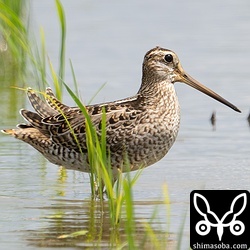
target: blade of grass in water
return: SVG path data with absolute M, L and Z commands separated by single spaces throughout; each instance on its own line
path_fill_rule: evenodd
M 48 58 L 50 69 L 50 71 L 52 75 L 53 82 L 56 92 L 56 96 L 60 101 L 62 98 L 62 93 L 60 85 L 58 76 L 55 71 L 53 66 L 50 60 Z
M 61 91 L 62 91 L 62 82 L 64 81 L 65 67 L 65 61 L 66 37 L 66 24 L 65 13 L 62 5 L 60 1 L 61 0 L 55 0 L 56 5 L 57 9 L 57 13 L 59 18 L 61 31 L 60 50 L 59 69 L 59 86 Z M 62 92 L 60 95 L 60 97 L 62 96 Z M 59 94 L 58 92 L 57 94 Z
M 46 82 L 46 47 L 45 36 L 43 28 L 40 29 L 41 45 L 41 60 L 39 65 L 41 66 L 41 70 L 40 71 L 41 75 L 41 79 L 43 86 Z
M 182 240 L 184 237 L 183 238 L 184 234 L 184 230 L 186 221 L 187 215 L 188 212 L 186 211 L 183 217 L 181 225 L 179 231 L 177 239 L 177 244 L 176 249 L 178 250 L 182 249 Z
M 92 102 L 94 99 L 104 87 L 106 84 L 107 83 L 103 83 L 99 89 L 98 88 L 98 92 L 97 90 L 96 92 L 88 102 L 88 104 L 92 103 Z
M 88 153 L 88 158 L 90 163 L 91 173 L 90 175 L 91 183 L 92 196 L 95 196 L 96 189 L 94 184 L 98 184 L 98 194 L 100 198 L 102 198 L 103 184 L 104 184 L 109 195 L 112 197 L 113 182 L 111 174 L 108 169 L 110 165 L 107 163 L 106 138 L 106 115 L 104 109 L 102 115 L 102 120 L 101 125 L 102 123 L 101 134 L 101 141 L 99 141 L 99 136 L 98 136 L 94 126 L 88 113 L 85 106 L 81 102 L 79 99 L 67 85 L 63 81 L 63 84 L 70 95 L 82 112 L 86 120 L 85 124 L 86 132 L 86 137 Z
M 128 179 L 124 180 L 123 179 L 124 197 L 125 202 L 126 218 L 126 232 L 128 243 L 129 249 L 137 249 L 136 245 L 135 244 L 135 236 L 134 238 L 135 232 L 134 211 L 133 201 L 132 190 L 132 186 L 130 178 L 130 176 L 129 174 L 127 175 Z
M 75 92 L 79 98 L 80 94 L 78 87 L 78 84 L 76 78 L 75 72 L 73 66 L 73 64 L 71 60 L 69 60 L 70 64 L 71 72 L 73 77 L 73 81 L 75 90 Z
M 94 162 L 95 157 L 96 153 L 95 146 L 96 142 L 96 134 L 91 120 L 85 106 L 83 105 L 79 99 L 68 86 L 67 84 L 63 82 L 63 84 L 67 91 L 80 109 L 84 116 L 86 120 L 85 122 L 86 136 L 87 146 L 88 152 L 88 156 L 90 164 L 91 171 L 90 178 L 91 190 L 92 196 L 93 198 L 96 194 L 95 180 L 95 176 L 96 170 L 95 170 L 93 165 L 95 165 Z M 100 194 L 100 197 L 102 197 L 102 194 Z

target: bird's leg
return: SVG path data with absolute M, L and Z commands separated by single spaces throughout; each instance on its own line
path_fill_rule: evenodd
M 94 198 L 96 199 L 100 199 L 100 200 L 104 198 L 104 194 L 106 193 L 106 188 L 102 179 L 101 181 L 97 180 L 96 180 L 94 183 L 95 187 L 95 191 Z
M 115 194 L 112 190 L 107 190 L 107 185 L 106 187 L 105 183 L 103 179 L 100 181 L 95 181 L 95 199 L 107 199 L 114 198 Z M 111 180 L 112 188 L 114 188 L 114 186 L 117 181 L 117 177 L 112 176 L 110 182 Z

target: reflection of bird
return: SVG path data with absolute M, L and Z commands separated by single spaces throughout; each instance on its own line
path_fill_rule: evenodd
M 214 130 L 216 130 L 216 113 L 214 110 L 213 112 L 210 119 L 213 129 Z
M 99 130 L 101 125 L 103 108 L 106 113 L 106 129 L 107 149 L 110 153 L 111 165 L 115 177 L 118 169 L 126 170 L 122 168 L 125 156 L 128 161 L 129 159 L 130 170 L 136 170 L 141 167 L 146 167 L 158 161 L 165 156 L 175 141 L 179 129 L 180 115 L 179 105 L 174 87 L 174 82 L 183 82 L 219 101 L 228 106 L 236 111 L 241 112 L 238 108 L 208 88 L 199 83 L 184 71 L 176 54 L 172 51 L 158 47 L 146 52 L 143 64 L 142 82 L 139 91 L 135 96 L 121 100 L 96 105 L 86 106 L 88 112 L 94 125 Z M 90 168 L 88 159 L 86 141 L 85 118 L 78 107 L 68 107 L 57 100 L 49 87 L 46 91 L 46 103 L 42 100 L 30 89 L 27 90 L 28 97 L 36 113 L 25 110 L 21 110 L 21 115 L 28 121 L 27 125 L 20 124 L 17 129 L 11 129 L 3 130 L 4 133 L 10 134 L 19 139 L 28 143 L 44 155 L 50 161 L 55 164 L 64 166 L 69 169 L 80 170 L 78 171 L 89 172 Z

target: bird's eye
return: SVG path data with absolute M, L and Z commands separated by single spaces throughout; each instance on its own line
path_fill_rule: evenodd
M 171 62 L 173 61 L 173 56 L 170 54 L 166 54 L 164 58 L 166 62 L 170 63 Z

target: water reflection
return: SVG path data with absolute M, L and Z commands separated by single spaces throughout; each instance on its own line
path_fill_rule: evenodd
M 28 230 L 25 232 L 25 237 L 29 245 L 40 247 L 82 247 L 106 249 L 111 249 L 120 246 L 126 246 L 127 242 L 126 231 L 126 221 L 123 216 L 118 228 L 112 228 L 109 216 L 109 209 L 106 201 L 103 205 L 98 201 L 89 200 L 89 199 L 87 200 L 52 200 L 53 204 L 51 206 L 37 207 L 33 207 L 33 209 L 40 209 L 48 212 L 41 218 L 39 220 L 46 222 L 47 226 L 36 230 Z M 135 220 L 135 225 L 136 239 L 141 249 L 147 249 L 153 247 L 161 247 L 157 249 L 166 249 L 166 246 L 170 247 L 174 245 L 173 235 L 166 232 L 166 224 L 160 220 L 158 222 L 156 218 L 145 218 L 145 213 L 144 216 L 138 215 Z M 136 202 L 134 206 L 156 206 L 156 204 L 160 206 L 167 206 L 162 202 L 154 202 Z M 63 237 L 78 231 L 86 232 L 86 234 L 76 237 Z M 149 223 L 150 219 L 153 223 L 151 225 L 154 233 L 150 232 Z M 156 242 L 149 236 L 154 234 L 157 238 Z

